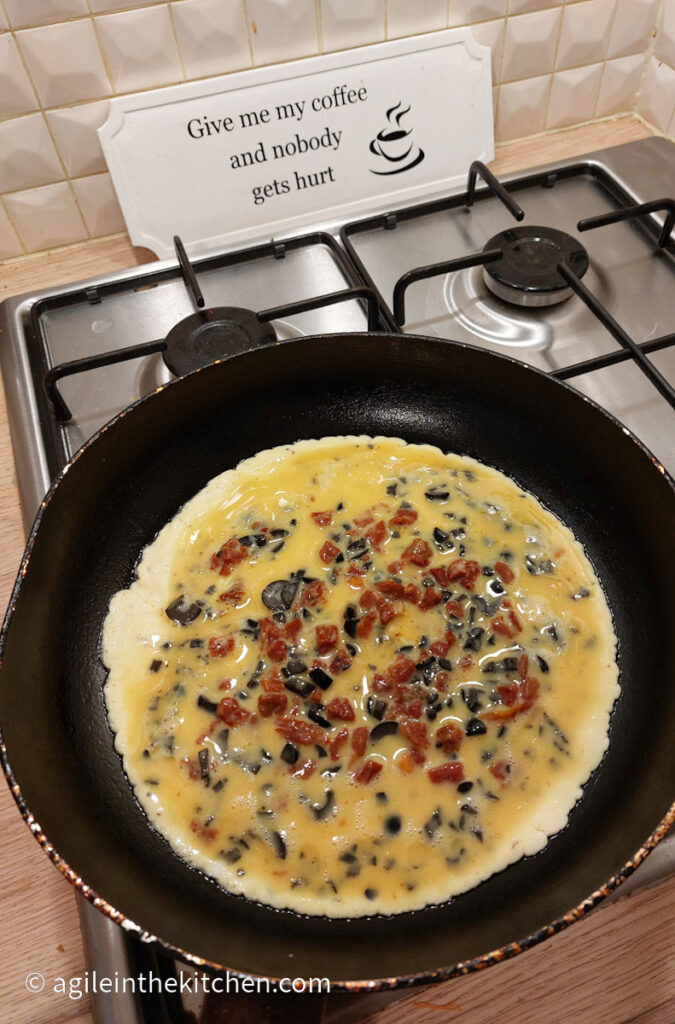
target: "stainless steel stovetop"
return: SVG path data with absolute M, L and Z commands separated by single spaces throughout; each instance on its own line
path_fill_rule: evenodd
M 575 294 L 554 307 L 516 307 L 495 297 L 485 285 L 482 263 L 466 266 L 496 233 L 516 226 L 514 216 L 494 189 L 480 187 L 470 208 L 465 193 L 455 193 L 421 205 L 344 224 L 320 225 L 315 232 L 264 244 L 248 250 L 213 254 L 192 261 L 207 308 L 229 306 L 266 310 L 279 340 L 309 334 L 367 330 L 369 322 L 363 296 L 377 304 L 377 328 L 464 341 L 513 356 L 566 380 L 608 410 L 645 443 L 672 473 L 675 469 L 675 412 L 664 395 L 675 380 L 675 240 L 659 237 L 675 218 L 675 145 L 655 137 L 502 179 L 524 212 L 523 225 L 542 225 L 566 232 L 585 246 L 590 266 Z M 53 476 L 87 438 L 125 406 L 170 378 L 159 348 L 175 323 L 195 313 L 194 290 L 178 261 L 167 261 L 11 299 L 0 305 L 0 364 L 6 393 L 24 520 L 27 529 Z M 116 970 L 128 954 L 116 927 L 84 903 L 81 912 L 89 954 L 98 969 Z M 636 874 L 633 887 L 675 869 L 675 838 L 663 843 Z M 579 233 L 577 222 L 655 200 L 652 211 Z M 95 1008 L 99 1021 L 142 1021 L 137 1005 L 104 999 Z

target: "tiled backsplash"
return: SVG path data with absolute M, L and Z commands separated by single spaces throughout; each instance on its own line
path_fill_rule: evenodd
M 122 230 L 124 224 L 95 130 L 107 117 L 108 97 L 257 66 L 460 25 L 471 25 L 476 39 L 492 48 L 496 138 L 500 142 L 634 110 L 661 133 L 675 137 L 675 0 L 171 0 L 0 0 L 0 260 Z

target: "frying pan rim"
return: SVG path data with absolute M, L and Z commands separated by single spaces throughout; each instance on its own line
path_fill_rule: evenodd
M 523 938 L 509 943 L 497 949 L 446 967 L 375 979 L 330 979 L 331 991 L 363 992 L 393 990 L 438 982 L 474 972 L 515 956 L 568 927 L 598 905 L 634 872 L 675 823 L 675 801 L 661 821 L 633 855 L 609 880 L 575 906 L 548 924 L 542 926 Z M 5 778 L 26 824 L 48 857 L 79 893 L 108 918 L 143 942 L 160 946 L 164 952 L 190 964 L 242 978 L 260 978 L 278 982 L 279 978 L 239 970 L 198 956 L 146 930 L 114 907 L 84 882 L 52 845 L 29 808 L 11 767 L 0 723 L 0 760 Z M 171 380 L 139 398 L 100 427 L 75 453 L 57 474 L 39 507 L 30 530 L 0 632 L 0 671 L 4 645 L 43 517 L 58 488 L 73 465 L 103 435 L 130 412 L 185 379 L 236 359 L 245 360 L 259 349 L 218 360 L 183 377 Z M 505 361 L 557 385 L 588 404 L 613 423 L 641 452 L 664 479 L 675 496 L 675 482 L 661 462 L 634 433 L 600 405 L 566 382 L 509 355 L 486 350 L 476 345 L 422 335 L 405 335 L 406 341 L 465 349 L 496 360 Z M 335 339 L 337 334 L 351 338 L 400 339 L 404 336 L 389 332 L 334 332 L 285 340 L 272 347 L 280 349 L 287 344 L 314 345 Z

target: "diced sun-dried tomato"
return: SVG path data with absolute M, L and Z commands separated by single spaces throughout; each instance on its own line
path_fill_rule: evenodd
M 373 677 L 372 688 L 375 693 L 387 693 L 391 691 L 391 683 L 386 680 L 381 674 L 375 673 Z
M 507 707 L 512 707 L 515 705 L 518 695 L 518 684 L 514 682 L 512 683 L 502 683 L 497 686 L 497 690 L 501 698 L 503 704 Z
M 309 778 L 313 773 L 317 765 L 316 760 L 308 759 L 298 766 L 294 768 L 291 773 L 294 778 L 303 778 L 301 779 Z
M 318 726 L 305 720 L 289 716 L 287 716 L 278 720 L 276 724 L 275 729 L 289 741 L 301 745 L 317 744 L 323 735 L 323 730 Z
M 398 613 L 395 605 L 383 598 L 378 607 L 378 611 L 380 623 L 384 626 L 388 624 Z
M 447 640 L 438 640 L 431 643 L 429 647 L 430 652 L 437 657 L 445 657 L 451 645 Z
M 302 630 L 302 620 L 299 618 L 295 618 L 286 624 L 284 631 L 285 636 L 295 644 L 297 641 L 299 634 Z
M 376 616 L 376 613 L 371 612 L 359 620 L 356 630 L 357 634 L 357 637 L 362 638 L 368 637 L 372 631 Z
M 465 588 L 470 591 L 473 590 L 476 580 L 481 572 L 480 564 L 474 560 L 469 560 L 462 558 L 456 559 L 447 566 L 447 578 L 448 582 L 460 581 Z
M 423 749 L 419 747 L 413 746 L 410 750 L 410 754 L 414 762 L 419 765 L 423 765 L 426 761 L 426 756 Z
M 418 605 L 420 597 L 418 589 L 413 583 L 408 583 L 405 587 L 403 596 L 404 600 L 414 605 Z
M 330 719 L 334 719 L 342 721 L 355 721 L 355 715 L 354 709 L 350 701 L 345 698 L 333 698 L 326 707 L 326 716 Z
M 522 701 L 529 707 L 533 704 L 538 694 L 539 688 L 539 682 L 536 678 L 527 676 L 520 684 L 519 688 Z
M 235 642 L 233 637 L 211 637 L 208 642 L 208 650 L 211 657 L 216 658 L 223 657 L 230 653 L 234 650 Z
M 365 610 L 376 608 L 379 602 L 377 594 L 370 590 L 364 590 L 359 599 L 359 606 Z
M 431 548 L 427 542 L 421 539 L 417 538 L 405 549 L 402 555 L 402 559 L 404 563 L 412 563 L 421 567 L 425 567 L 429 564 L 432 554 Z
M 454 723 L 450 722 L 440 727 L 437 731 L 436 736 L 436 741 L 442 746 L 444 753 L 449 754 L 455 752 L 459 747 L 463 739 L 463 733 L 460 727 Z
M 368 731 L 367 727 L 363 726 L 353 730 L 351 736 L 351 746 L 356 756 L 361 757 L 365 752 L 367 744 L 368 735 Z
M 400 724 L 400 730 L 405 737 L 415 746 L 420 747 L 426 747 L 429 741 L 428 740 L 426 723 L 410 718 L 406 718 Z
M 211 557 L 210 564 L 211 569 L 218 569 L 222 575 L 229 575 L 232 566 L 239 563 L 248 557 L 248 552 L 246 547 L 236 538 L 231 538 Z
M 397 683 L 403 683 L 408 681 L 411 677 L 415 669 L 415 663 L 412 659 L 408 658 L 404 655 L 400 655 L 397 659 L 387 670 L 387 677 L 390 682 Z
M 260 680 L 260 684 L 262 688 L 266 693 L 281 692 L 284 688 L 284 684 L 282 679 L 275 668 L 274 672 L 267 676 L 263 676 Z
M 371 547 L 376 551 L 381 551 L 382 545 L 387 535 L 387 531 L 386 526 L 383 520 L 379 520 L 378 522 L 367 530 L 365 535 Z
M 351 666 L 352 660 L 347 651 L 341 648 L 332 659 L 330 663 L 330 671 L 334 674 L 341 671 L 346 671 Z
M 281 639 L 276 639 L 267 645 L 267 654 L 271 660 L 280 662 L 286 660 L 288 651 L 287 645 L 285 641 Z
M 190 827 L 193 833 L 208 842 L 214 841 L 218 834 L 218 829 L 210 828 L 194 820 L 190 822 Z
M 451 648 L 456 642 L 456 637 L 451 629 L 446 629 L 444 636 L 445 640 L 448 644 Z
M 504 583 L 509 584 L 515 578 L 515 574 L 511 568 L 503 561 L 496 561 L 494 565 L 495 570 Z
M 278 713 L 282 713 L 286 710 L 287 704 L 287 695 L 282 692 L 273 692 L 269 693 L 262 693 L 258 698 L 258 709 L 261 715 L 266 718 Z
M 389 521 L 389 526 L 409 525 L 415 522 L 418 517 L 417 511 L 409 508 L 399 507 L 399 508 L 394 515 Z
M 314 580 L 312 583 L 305 585 L 300 598 L 300 605 L 312 607 L 324 602 L 325 597 L 325 587 L 321 580 Z
M 526 653 L 522 653 L 519 657 L 518 662 L 518 674 L 520 678 L 524 680 L 527 675 L 529 663 L 529 658 Z
M 316 647 L 319 654 L 322 655 L 326 654 L 337 647 L 338 639 L 338 629 L 336 625 L 324 624 L 326 625 L 318 625 L 315 630 L 316 642 Z
M 224 602 L 228 601 L 236 604 L 242 601 L 245 596 L 245 590 L 241 584 L 236 584 L 227 591 L 219 595 L 219 601 Z
M 426 587 L 419 605 L 420 610 L 427 610 L 438 605 L 442 602 L 442 596 L 440 592 L 431 587 Z
M 464 777 L 463 763 L 459 761 L 451 761 L 428 769 L 427 773 L 430 779 L 434 783 L 440 783 L 446 781 L 451 781 L 457 783 L 461 782 Z
M 362 528 L 374 522 L 374 515 L 370 512 L 366 512 L 361 515 L 353 517 L 354 524 L 358 527 Z
M 357 783 L 366 784 L 370 782 L 382 769 L 382 764 L 369 758 L 360 767 L 354 774 L 354 778 Z
M 447 614 L 460 618 L 464 616 L 464 606 L 462 603 L 451 600 L 445 603 L 445 609 Z
M 340 751 L 345 742 L 347 741 L 349 734 L 348 730 L 346 728 L 339 731 L 330 743 L 329 750 L 330 755 L 333 760 L 338 760 Z
M 459 666 L 463 668 L 467 668 L 471 667 L 473 663 L 473 659 L 470 654 L 466 654 L 461 657 L 458 662 Z
M 490 763 L 488 770 L 502 785 L 508 784 L 510 780 L 511 761 L 506 760 Z
M 329 564 L 335 560 L 340 553 L 340 549 L 335 544 L 330 541 L 326 541 L 321 548 L 319 552 L 319 556 L 322 562 Z
M 404 588 L 403 584 L 395 580 L 387 579 L 375 584 L 378 591 L 388 597 L 397 598 L 402 598 L 404 595 Z
M 232 697 L 223 697 L 219 703 L 217 709 L 217 717 L 231 727 L 237 726 L 243 722 L 250 716 L 250 712 L 244 708 Z
M 402 565 L 402 561 L 398 560 L 389 564 L 387 568 L 389 573 L 392 575 L 397 575 L 401 571 Z
M 450 581 L 448 577 L 446 566 L 438 566 L 436 567 L 430 567 L 429 571 L 439 585 L 444 588 L 448 587 Z
M 333 511 L 325 511 L 323 512 L 317 512 L 311 513 L 311 517 L 317 525 L 323 527 L 331 524 L 333 519 Z

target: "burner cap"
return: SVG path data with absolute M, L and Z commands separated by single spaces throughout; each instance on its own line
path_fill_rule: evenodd
M 502 250 L 501 258 L 485 265 L 483 271 L 485 284 L 497 296 L 507 302 L 521 306 L 549 306 L 562 301 L 572 295 L 572 290 L 557 270 L 558 264 L 564 260 L 580 279 L 588 269 L 589 262 L 586 250 L 575 238 L 561 231 L 546 227 L 520 225 L 498 233 L 489 240 L 484 249 L 498 248 Z
M 202 310 L 187 317 L 174 326 L 166 337 L 166 348 L 163 353 L 164 362 L 172 373 L 179 377 L 210 364 L 219 359 L 224 358 L 258 347 L 275 343 L 277 339 L 274 329 L 270 324 L 260 322 L 253 311 L 236 307 L 217 307 L 210 309 Z

